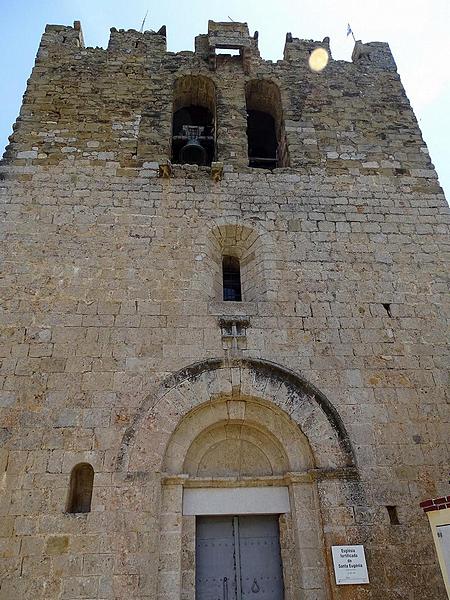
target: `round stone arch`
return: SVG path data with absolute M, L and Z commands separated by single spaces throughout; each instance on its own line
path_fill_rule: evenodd
M 307 440 L 311 450 L 314 469 L 322 471 L 345 470 L 356 475 L 356 463 L 349 437 L 343 422 L 333 404 L 316 388 L 296 373 L 277 364 L 259 359 L 244 359 L 228 361 L 218 358 L 192 364 L 171 375 L 156 387 L 144 400 L 123 437 L 117 460 L 117 470 L 132 479 L 133 473 L 152 472 L 162 472 L 164 459 L 172 435 L 185 416 L 196 407 L 222 399 L 258 399 L 276 406 L 293 421 Z
M 195 536 L 197 515 L 206 513 L 185 511 L 185 498 L 200 493 L 226 493 L 226 488 L 233 487 L 233 495 L 241 487 L 261 498 L 273 491 L 288 491 L 288 509 L 263 509 L 263 513 L 279 514 L 280 537 L 286 600 L 298 599 L 300 592 L 309 597 L 314 594 L 323 599 L 331 597 L 332 582 L 324 535 L 321 502 L 328 503 L 328 484 L 343 497 L 347 494 L 347 480 L 358 478 L 352 447 L 344 425 L 332 403 L 318 390 L 294 372 L 271 362 L 255 359 L 212 359 L 185 367 L 161 382 L 144 400 L 123 438 L 117 464 L 118 470 L 130 485 L 140 486 L 150 474 L 154 483 L 159 478 L 159 562 L 155 595 L 158 600 L 195 600 Z M 224 464 L 221 457 L 238 443 L 246 454 L 245 465 L 231 458 Z
M 205 288 L 212 300 L 223 301 L 222 261 L 224 256 L 231 256 L 239 260 L 242 290 L 242 301 L 249 302 L 276 299 L 276 291 L 279 286 L 280 274 L 276 267 L 277 259 L 277 252 L 276 245 L 271 234 L 260 226 L 255 220 L 241 221 L 233 217 L 223 217 L 212 220 L 209 228 L 204 230 L 204 236 L 198 240 L 205 272 Z
M 277 476 L 282 476 L 287 472 L 305 472 L 313 467 L 313 461 L 307 440 L 300 430 L 284 412 L 266 402 L 250 397 L 236 399 L 224 397 L 220 398 L 195 408 L 186 415 L 172 435 L 164 456 L 163 469 L 165 474 L 170 475 L 182 473 L 194 477 L 216 477 L 251 478 Z

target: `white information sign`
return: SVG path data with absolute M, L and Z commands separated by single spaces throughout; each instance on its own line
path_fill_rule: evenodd
M 368 584 L 369 580 L 367 567 L 363 545 L 346 545 L 342 546 L 332 546 L 332 553 L 336 583 L 337 585 L 354 584 Z
M 440 544 L 445 567 L 447 572 L 447 580 L 450 581 L 450 524 L 445 524 L 436 526 L 437 536 Z

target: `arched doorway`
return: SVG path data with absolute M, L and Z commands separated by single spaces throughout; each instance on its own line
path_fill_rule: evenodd
M 159 472 L 161 481 L 159 565 L 157 598 L 194 600 L 202 576 L 200 547 L 207 531 L 221 531 L 231 545 L 237 545 L 236 529 L 250 531 L 262 526 L 281 555 L 282 600 L 308 598 L 315 591 L 323 598 L 330 598 L 332 585 L 323 533 L 321 505 L 330 483 L 344 493 L 348 481 L 358 479 L 348 435 L 336 410 L 326 398 L 296 374 L 277 365 L 263 361 L 243 360 L 227 363 L 218 359 L 190 366 L 173 375 L 156 388 L 139 410 L 135 420 L 124 438 L 118 465 L 128 479 L 139 478 L 144 472 Z M 230 584 L 229 595 L 239 576 L 244 583 L 241 572 L 230 575 L 216 574 L 220 585 Z M 262 589 L 259 570 L 250 573 L 250 584 Z M 236 570 L 245 568 L 235 562 L 229 568 Z M 209 520 L 220 517 L 223 522 Z

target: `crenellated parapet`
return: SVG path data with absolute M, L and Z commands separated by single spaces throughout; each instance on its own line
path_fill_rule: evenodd
M 380 42 L 356 43 L 351 62 L 333 60 L 328 36 L 321 41 L 298 39 L 287 33 L 283 59 L 275 63 L 261 58 L 258 46 L 258 33 L 251 35 L 247 23 L 208 21 L 208 32 L 195 37 L 195 51 L 168 52 L 165 26 L 156 31 L 112 30 L 107 49 L 85 47 L 80 23 L 76 21 L 73 26 L 49 25 L 45 29 L 19 117 L 4 156 L 5 161 L 23 167 L 81 160 L 88 164 L 105 164 L 138 169 L 145 164 L 165 165 L 187 159 L 182 149 L 187 143 L 205 145 L 199 154 L 207 167 L 216 162 L 243 170 L 255 168 L 299 170 L 306 173 L 321 172 L 407 175 L 414 170 L 434 181 L 435 174 L 414 116 L 397 73 L 394 59 L 388 45 Z M 309 68 L 310 55 L 318 48 L 328 53 L 328 64 L 319 74 Z M 248 137 L 250 112 L 252 117 L 267 116 L 262 132 L 251 142 Z M 199 106 L 204 112 L 205 124 L 185 115 L 174 113 L 190 106 Z M 271 149 L 262 147 L 258 137 L 267 145 L 268 134 L 264 127 L 272 128 L 275 139 Z
M 352 55 L 352 60 L 354 64 L 361 65 L 365 65 L 370 67 L 392 71 L 396 71 L 397 67 L 388 43 L 378 42 L 363 43 L 359 40 L 357 40 Z
M 38 59 L 44 59 L 52 55 L 56 48 L 69 51 L 75 49 L 84 48 L 84 40 L 80 21 L 74 21 L 73 27 L 60 25 L 47 25 L 44 33 L 42 36 L 37 56 Z
M 121 54 L 132 54 L 136 55 L 140 54 L 159 53 L 164 53 L 167 51 L 166 32 L 166 27 L 162 26 L 157 32 L 149 31 L 139 32 L 135 30 L 118 30 L 113 27 L 110 31 L 110 37 L 107 49 L 108 53 Z
M 283 56 L 285 61 L 292 62 L 300 62 L 307 63 L 309 56 L 316 48 L 321 47 L 326 49 L 331 60 L 330 37 L 325 37 L 322 42 L 319 42 L 311 40 L 304 40 L 293 37 L 291 33 L 287 33 L 285 43 Z
M 258 45 L 258 32 L 250 35 L 247 24 L 234 22 L 216 22 L 209 20 L 208 25 L 208 33 L 195 36 L 195 55 L 208 63 L 213 71 L 223 58 L 227 55 L 225 50 L 238 51 L 241 62 L 249 61 L 251 57 L 264 63 L 260 56 Z M 109 43 L 104 53 L 127 56 L 159 54 L 163 56 L 167 54 L 166 26 L 162 26 L 158 31 L 141 31 L 111 28 Z M 85 47 L 80 21 L 75 21 L 73 26 L 55 25 L 47 25 L 39 47 L 37 59 L 51 58 L 57 64 L 57 56 L 61 51 L 75 53 L 84 50 L 83 55 L 97 57 L 91 53 L 94 48 Z M 396 65 L 388 44 L 381 42 L 362 43 L 359 39 L 355 44 L 351 59 L 354 64 L 394 71 L 396 70 Z M 330 39 L 326 36 L 322 41 L 306 40 L 293 37 L 291 33 L 287 33 L 283 55 L 284 61 L 306 63 L 312 51 L 319 47 L 325 48 L 331 61 Z M 187 55 L 185 51 L 178 55 Z M 235 63 L 240 62 L 236 58 Z
M 258 47 L 258 32 L 256 32 L 252 38 L 249 34 L 247 23 L 229 22 L 215 22 L 210 20 L 208 23 L 208 33 L 207 37 L 208 51 L 208 59 L 211 69 L 215 70 L 226 57 L 217 54 L 227 50 L 239 50 L 239 57 L 234 59 L 234 62 L 240 62 L 245 73 L 249 74 L 252 56 L 260 58 Z

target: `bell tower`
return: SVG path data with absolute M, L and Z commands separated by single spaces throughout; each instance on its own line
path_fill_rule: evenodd
M 301 40 L 287 33 L 282 60 L 266 61 L 246 23 L 208 21 L 208 32 L 195 37 L 195 51 L 167 52 L 165 26 L 157 31 L 112 30 L 107 49 L 86 47 L 80 25 L 46 25 L 15 128 L 0 165 L 0 194 L 4 211 L 0 364 L 0 600 L 207 600 L 327 600 L 417 598 L 441 600 L 445 593 L 424 508 L 445 506 L 448 496 L 445 366 L 448 362 L 445 337 L 448 207 L 387 43 L 357 41 L 351 62 L 333 60 L 329 40 Z M 321 72 L 310 70 L 310 57 L 316 50 L 329 58 Z M 332 561 L 341 551 L 346 561 L 340 568 Z M 365 567 L 364 578 L 351 574 Z

